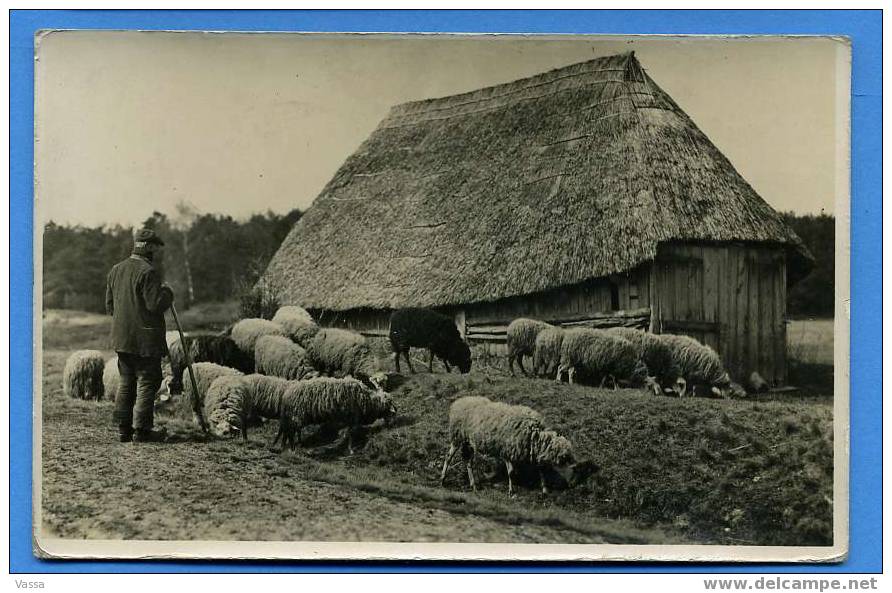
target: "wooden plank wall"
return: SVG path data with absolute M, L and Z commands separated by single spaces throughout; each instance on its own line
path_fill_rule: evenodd
M 654 264 L 654 281 L 652 285 L 656 331 L 687 334 L 716 349 L 734 379 L 742 382 L 753 370 L 757 371 L 770 383 L 780 385 L 786 381 L 786 330 L 785 321 L 786 279 L 785 256 L 781 248 L 743 244 L 720 245 L 663 245 Z

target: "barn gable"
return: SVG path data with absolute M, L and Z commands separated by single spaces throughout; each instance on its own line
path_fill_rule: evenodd
M 349 157 L 287 237 L 270 264 L 263 281 L 275 291 L 280 301 L 328 311 L 480 303 L 546 291 L 626 271 L 656 258 L 658 245 L 667 242 L 756 242 L 786 247 L 791 274 L 810 258 L 795 235 L 672 99 L 651 79 L 631 53 L 600 58 L 469 93 L 395 106 L 373 134 Z

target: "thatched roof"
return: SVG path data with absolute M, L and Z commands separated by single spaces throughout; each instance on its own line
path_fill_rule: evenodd
M 628 270 L 655 257 L 658 243 L 669 241 L 738 241 L 782 243 L 807 258 L 799 239 L 670 97 L 652 81 L 632 53 L 600 58 L 469 93 L 394 106 L 372 135 L 349 157 L 293 229 L 269 265 L 265 278 L 282 301 L 316 309 L 342 310 L 363 307 L 436 306 L 487 301 L 542 291 Z

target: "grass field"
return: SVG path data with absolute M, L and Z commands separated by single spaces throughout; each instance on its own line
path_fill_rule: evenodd
M 372 425 L 364 446 L 350 457 L 336 438 L 311 434 L 306 449 L 284 454 L 267 447 L 275 431 L 274 421 L 252 432 L 251 443 L 204 438 L 176 414 L 177 404 L 157 412 L 158 423 L 167 425 L 171 443 L 141 446 L 116 444 L 110 403 L 74 401 L 61 396 L 61 371 L 68 353 L 75 348 L 103 347 L 109 318 L 48 311 L 44 318 L 43 517 L 46 530 L 66 537 L 91 538 L 431 541 L 791 544 L 827 545 L 831 539 L 832 413 L 830 396 L 790 401 L 727 401 L 659 398 L 637 390 L 610 391 L 476 371 L 468 375 L 418 372 L 392 391 L 400 415 L 390 426 Z M 521 486 L 516 497 L 507 497 L 505 480 L 494 465 L 482 464 L 477 474 L 484 477 L 479 493 L 471 493 L 459 466 L 452 469 L 443 488 L 439 484 L 448 406 L 457 397 L 473 394 L 533 407 L 574 443 L 577 458 L 598 469 L 576 487 L 543 495 L 531 485 Z

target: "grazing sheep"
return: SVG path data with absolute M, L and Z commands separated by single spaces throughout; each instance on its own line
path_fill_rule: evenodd
M 251 416 L 253 400 L 249 393 L 248 384 L 244 381 L 244 377 L 237 375 L 222 375 L 213 380 L 207 390 L 203 403 L 204 415 L 208 422 L 210 431 L 217 436 L 232 436 L 236 433 L 241 433 L 243 441 L 247 441 L 249 418 Z
M 244 377 L 252 402 L 253 413 L 257 416 L 269 419 L 279 419 L 281 415 L 281 399 L 290 382 L 286 379 L 259 374 L 252 374 Z
M 469 346 L 463 341 L 451 317 L 426 309 L 416 308 L 395 309 L 390 318 L 389 337 L 394 354 L 396 372 L 400 372 L 399 355 L 403 354 L 412 373 L 415 373 L 408 354 L 411 347 L 427 348 L 430 353 L 429 372 L 433 372 L 434 355 L 442 360 L 447 372 L 451 372 L 450 363 L 458 367 L 461 373 L 469 373 L 471 366 L 471 355 Z
M 371 385 L 376 385 L 375 378 L 382 374 L 379 368 L 378 362 L 365 338 L 359 334 L 345 329 L 329 328 L 323 328 L 310 340 L 306 348 L 307 359 L 310 363 L 319 373 L 337 377 L 351 376 L 357 379 L 367 382 Z
M 537 336 L 543 331 L 554 326 L 542 321 L 525 318 L 519 318 L 514 320 L 508 325 L 506 337 L 510 372 L 514 376 L 514 366 L 515 360 L 524 376 L 528 374 L 523 365 L 523 355 L 534 357 Z
M 297 306 L 284 306 L 279 308 L 273 317 L 272 321 L 279 324 L 290 339 L 302 346 L 305 348 L 311 338 L 319 331 L 319 327 L 314 321 L 308 312 L 302 308 Z
M 254 353 L 248 354 L 242 351 L 230 337 L 217 334 L 196 334 L 185 337 L 191 363 L 211 362 L 238 370 L 243 373 L 254 373 Z M 181 342 L 177 339 L 169 349 L 170 366 L 172 375 L 170 385 L 171 392 L 178 393 L 182 391 L 183 385 L 183 373 L 186 367 L 186 359 Z
M 450 407 L 448 429 L 450 444 L 441 473 L 441 484 L 445 479 L 446 472 L 455 453 L 460 450 L 465 461 L 471 487 L 476 491 L 472 462 L 477 453 L 493 456 L 505 463 L 508 479 L 508 493 L 513 494 L 514 464 L 527 463 L 535 466 L 539 472 L 540 483 L 543 493 L 547 493 L 544 470 L 551 467 L 564 468 L 573 463 L 572 445 L 567 439 L 545 428 L 541 416 L 531 408 L 491 401 L 485 397 L 469 396 L 456 400 Z
M 66 361 L 63 372 L 63 393 L 69 397 L 81 399 L 93 399 L 98 400 L 103 397 L 103 374 L 105 363 L 101 352 L 97 350 L 79 350 L 72 353 Z
M 551 326 L 540 331 L 536 338 L 533 357 L 533 365 L 534 373 L 538 376 L 554 376 L 557 370 L 560 360 L 560 353 L 565 331 L 561 327 Z
M 628 340 L 604 330 L 584 328 L 573 328 L 566 331 L 562 342 L 560 361 L 557 373 L 556 381 L 560 382 L 562 374 L 566 371 L 571 385 L 577 371 L 581 371 L 593 381 L 601 380 L 601 387 L 607 379 L 611 379 L 615 389 L 618 381 L 631 379 L 640 371 L 639 358 L 636 349 Z
M 645 367 L 649 378 L 647 384 L 659 395 L 663 388 L 670 386 L 679 374 L 670 348 L 658 335 L 641 330 L 624 327 L 615 327 L 606 330 L 628 340 L 635 346 L 640 360 Z
M 693 338 L 683 335 L 663 334 L 659 337 L 669 346 L 675 364 L 677 368 L 677 378 L 673 390 L 681 397 L 685 396 L 691 386 L 691 394 L 702 393 L 704 388 L 714 396 L 725 397 L 730 388 L 731 382 L 729 375 L 725 370 L 718 354 L 710 347 L 702 344 Z
M 116 400 L 120 382 L 120 377 L 118 367 L 118 357 L 116 356 L 108 360 L 105 364 L 102 376 L 104 395 L 105 398 L 113 402 Z
M 315 372 L 308 360 L 304 349 L 285 336 L 262 336 L 257 340 L 255 348 L 255 364 L 257 373 L 275 376 L 291 380 L 301 379 Z
M 348 451 L 353 455 L 353 434 L 360 425 L 368 425 L 380 418 L 388 419 L 396 414 L 396 408 L 388 395 L 380 390 L 374 392 L 355 379 L 338 379 L 322 377 L 303 381 L 291 381 L 282 396 L 279 432 L 274 442 L 281 438 L 283 445 L 293 449 L 300 444 L 301 432 L 304 427 L 317 424 L 329 424 L 346 425 L 348 429 Z
M 231 338 L 242 351 L 253 356 L 257 339 L 262 336 L 267 335 L 273 335 L 284 336 L 285 332 L 279 324 L 268 320 L 257 318 L 249 318 L 238 321 L 231 329 Z
M 209 388 L 215 379 L 222 376 L 242 376 L 241 372 L 235 369 L 208 362 L 200 362 L 192 365 L 197 390 L 197 394 L 193 394 L 191 382 L 188 378 L 184 378 L 184 385 L 182 401 L 183 409 L 186 414 L 192 414 L 195 422 L 200 424 L 200 419 L 196 417 L 194 405 L 196 405 L 199 410 L 203 409 L 206 395 Z

